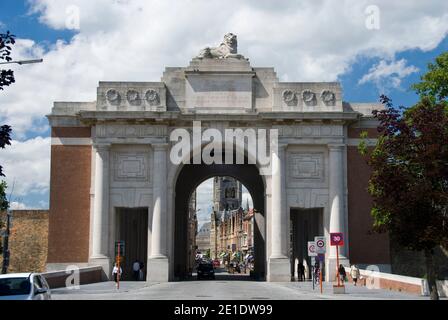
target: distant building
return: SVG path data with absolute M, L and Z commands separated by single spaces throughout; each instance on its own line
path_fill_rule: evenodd
M 242 197 L 242 187 L 241 183 L 237 180 L 233 178 L 229 177 L 215 177 L 213 186 L 214 192 L 213 200 L 214 204 L 214 211 L 219 212 L 225 210 L 229 210 L 238 209 L 241 207 Z
M 196 237 L 197 252 L 202 252 L 200 253 L 204 254 L 209 250 L 211 249 L 210 234 L 210 230 L 211 224 L 212 223 L 208 222 L 201 226 L 198 233 Z
M 248 204 L 245 211 L 241 206 L 242 202 L 242 184 L 237 180 L 230 177 L 215 177 L 214 182 L 214 211 L 211 215 L 210 242 L 211 240 L 211 258 L 221 258 L 227 253 L 229 257 L 240 257 L 252 251 L 253 247 L 253 210 L 249 210 Z
M 195 262 L 196 252 L 197 246 L 196 241 L 196 237 L 198 233 L 198 222 L 197 218 L 196 199 L 196 191 L 194 191 L 191 196 L 189 204 L 189 213 L 188 211 L 189 216 L 188 223 L 189 223 L 188 232 L 189 247 L 188 248 L 188 267 L 192 272 Z

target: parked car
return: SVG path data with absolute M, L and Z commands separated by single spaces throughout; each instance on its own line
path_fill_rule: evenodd
M 209 263 L 202 263 L 198 265 L 197 270 L 197 279 L 200 280 L 203 278 L 215 279 L 215 276 L 213 264 Z
M 42 275 L 34 273 L 14 273 L 10 274 L 0 275 L 0 300 L 51 300 L 51 292 L 48 283 Z

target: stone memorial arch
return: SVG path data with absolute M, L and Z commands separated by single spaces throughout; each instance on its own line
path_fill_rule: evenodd
M 136 258 L 146 261 L 148 281 L 173 281 L 179 279 L 185 270 L 186 221 L 189 195 L 198 184 L 211 176 L 226 175 L 235 177 L 248 187 L 257 208 L 255 241 L 256 271 L 259 278 L 269 281 L 290 281 L 294 273 L 294 263 L 296 259 L 309 261 L 306 252 L 306 242 L 320 235 L 328 237 L 330 232 L 344 232 L 345 244 L 340 253 L 342 263 L 375 264 L 386 270 L 390 266 L 388 238 L 384 236 L 368 234 L 371 226 L 370 210 L 371 202 L 366 190 L 369 172 L 364 160 L 357 152 L 360 132 L 367 131 L 374 142 L 377 122 L 371 117 L 371 111 L 382 107 L 374 103 L 343 103 L 341 85 L 336 82 L 280 82 L 273 68 L 251 66 L 250 61 L 237 52 L 237 40 L 235 35 L 227 33 L 221 46 L 203 49 L 186 67 L 167 67 L 160 82 L 99 82 L 95 102 L 56 102 L 48 118 L 52 129 L 49 243 L 47 269 L 61 269 L 68 265 L 101 265 L 108 276 L 114 259 L 114 241 L 126 239 L 125 268 Z M 182 128 L 191 133 L 194 123 L 200 123 L 202 131 L 210 129 L 223 134 L 226 129 L 276 130 L 278 134 L 277 149 L 271 153 L 271 165 L 278 169 L 278 175 L 260 175 L 261 165 L 257 162 L 250 164 L 176 164 L 171 161 L 170 153 L 176 142 L 169 139 L 174 130 Z M 325 258 L 327 279 L 332 279 L 335 268 L 335 249 L 330 247 Z M 246 159 L 251 156 L 248 148 L 232 148 L 233 156 L 239 153 Z M 204 145 L 199 144 L 187 158 L 202 150 Z

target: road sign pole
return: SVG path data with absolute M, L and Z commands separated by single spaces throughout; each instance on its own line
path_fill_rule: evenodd
M 323 293 L 322 278 L 322 262 L 321 259 L 319 263 L 320 269 L 319 274 L 320 288 L 321 294 Z
M 311 258 L 311 269 L 312 283 L 313 291 L 315 288 L 315 258 L 313 255 Z
M 118 259 L 117 264 L 118 268 L 117 273 L 117 289 L 121 288 L 120 287 L 120 248 L 121 246 L 119 242 L 118 247 Z
M 311 269 L 312 271 L 312 287 L 314 292 L 315 286 L 315 282 L 314 284 L 315 280 L 315 274 L 314 276 L 315 270 L 313 269 L 315 269 L 313 265 Z
M 340 280 L 339 265 L 339 256 L 338 251 L 339 245 L 336 246 L 337 263 L 336 268 L 337 274 L 338 284 L 338 288 L 340 285 Z

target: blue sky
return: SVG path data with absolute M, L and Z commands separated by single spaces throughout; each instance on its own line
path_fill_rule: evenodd
M 13 51 L 16 58 L 45 58 L 42 65 L 14 66 L 17 83 L 0 93 L 0 124 L 7 123 L 14 125 L 14 146 L 0 151 L 0 156 L 10 187 L 15 180 L 14 200 L 16 208 L 48 208 L 50 146 L 49 129 L 45 115 L 50 113 L 53 100 L 90 101 L 95 99 L 97 82 L 101 80 L 130 81 L 159 81 L 165 66 L 185 66 L 202 47 L 219 43 L 223 34 L 230 31 L 238 35 L 239 52 L 249 58 L 253 66 L 265 66 L 274 67 L 281 81 L 341 81 L 345 102 L 377 102 L 381 93 L 387 93 L 396 104 L 410 106 L 419 99 L 409 88 L 426 70 L 426 64 L 448 49 L 448 2 L 439 0 L 425 1 L 409 0 L 398 5 L 386 0 L 375 1 L 379 10 L 380 28 L 374 30 L 368 29 L 364 23 L 371 15 L 366 11 L 371 1 L 348 0 L 341 5 L 339 1 L 284 1 L 281 6 L 275 1 L 264 0 L 230 1 L 224 5 L 218 1 L 71 0 L 28 0 L 0 0 L 0 32 L 10 30 L 19 40 Z M 204 196 L 200 201 L 200 206 L 209 207 L 210 199 Z M 80 25 L 74 27 L 74 21 Z

